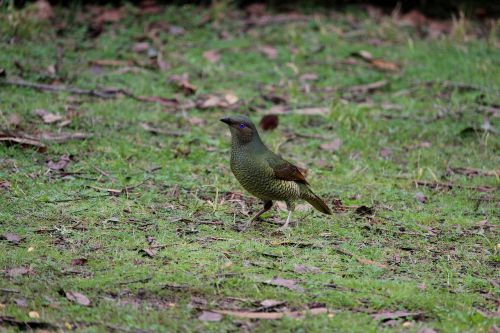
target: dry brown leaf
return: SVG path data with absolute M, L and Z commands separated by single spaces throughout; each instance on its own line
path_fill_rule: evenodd
M 57 122 L 62 120 L 63 118 L 62 116 L 55 114 L 50 113 L 43 109 L 37 109 L 33 112 L 38 116 L 41 117 L 43 121 L 45 124 L 49 124 Z
M 299 78 L 299 81 L 303 83 L 307 81 L 314 81 L 318 79 L 318 75 L 313 73 L 304 73 L 306 74 L 302 74 Z
M 5 180 L 0 180 L 0 189 L 10 189 L 11 187 L 11 183 L 9 181 Z
M 427 201 L 427 197 L 421 192 L 417 192 L 415 195 L 415 200 L 416 200 L 421 203 L 426 203 Z
M 207 60 L 212 63 L 215 63 L 219 61 L 220 57 L 220 55 L 217 50 L 210 50 L 203 52 L 203 57 Z
M 384 159 L 388 159 L 392 154 L 392 149 L 386 147 L 382 147 L 379 151 L 379 155 Z
M 280 319 L 286 316 L 292 318 L 296 318 L 304 316 L 308 314 L 315 315 L 320 314 L 324 314 L 328 313 L 328 309 L 324 307 L 320 307 L 302 311 L 282 312 L 255 312 L 243 311 L 221 310 L 213 310 L 213 312 L 236 317 L 248 319 L 256 319 L 273 320 Z
M 147 42 L 137 42 L 132 46 L 132 50 L 137 53 L 144 53 L 148 51 L 150 49 L 151 45 Z
M 21 237 L 16 234 L 8 232 L 6 233 L 4 233 L 1 238 L 6 240 L 11 243 L 16 245 L 20 243 L 21 239 Z
M 31 274 L 33 274 L 32 270 L 30 268 L 22 267 L 17 267 L 19 268 L 15 268 L 7 269 L 5 274 L 9 277 L 16 277 Z
M 71 260 L 71 265 L 74 266 L 82 266 L 86 264 L 88 260 L 87 258 L 76 258 Z
M 365 93 L 372 92 L 376 90 L 380 89 L 388 85 L 388 82 L 384 80 L 380 80 L 382 81 L 377 81 L 366 84 L 350 86 L 345 89 L 347 92 L 352 93 Z
M 289 279 L 285 279 L 277 277 L 276 277 L 264 282 L 266 284 L 283 287 L 287 288 L 291 290 L 303 292 L 304 290 L 303 288 L 297 285 L 295 285 L 299 282 L 297 280 Z
M 68 165 L 70 161 L 70 157 L 67 155 L 65 154 L 60 157 L 58 162 L 55 162 L 51 160 L 47 163 L 48 168 L 52 170 L 63 170 Z
M 368 51 L 361 50 L 356 52 L 351 53 L 351 56 L 359 58 L 368 63 L 373 67 L 376 69 L 384 71 L 398 71 L 399 69 L 398 65 L 392 62 L 387 61 L 382 59 L 377 59 L 372 56 Z
M 72 301 L 83 306 L 89 306 L 91 302 L 90 301 L 88 298 L 88 297 L 81 293 L 74 291 L 69 291 L 65 293 L 67 299 Z
M 159 103 L 161 105 L 168 107 L 174 107 L 174 108 L 179 106 L 179 101 L 175 98 L 167 98 L 156 96 L 138 96 L 137 99 L 143 101 L 155 103 Z
M 181 75 L 173 75 L 169 77 L 168 81 L 174 84 L 186 95 L 191 95 L 195 93 L 197 89 L 198 88 L 190 83 L 189 82 L 189 73 L 185 73 Z
M 92 24 L 98 26 L 103 24 L 104 23 L 112 23 L 120 21 L 124 12 L 124 7 L 118 8 L 104 9 L 106 8 L 100 7 L 99 6 L 98 15 L 93 18 L 92 20 Z
M 321 271 L 318 267 L 312 266 L 308 266 L 300 264 L 298 264 L 294 266 L 294 272 L 297 273 L 310 273 L 317 274 L 321 273 Z
M 279 123 L 279 119 L 277 115 L 269 114 L 271 115 L 264 115 L 261 119 L 259 125 L 264 131 L 276 129 Z
M 267 45 L 262 45 L 258 47 L 258 50 L 263 54 L 269 59 L 276 59 L 278 55 L 277 51 L 274 47 Z
M 369 259 L 363 258 L 356 258 L 357 261 L 362 264 L 370 265 L 374 265 L 380 268 L 386 268 L 386 265 L 381 263 L 376 262 Z
M 338 151 L 340 148 L 342 144 L 342 140 L 338 138 L 335 139 L 330 142 L 321 144 L 320 143 L 320 148 L 327 151 L 332 152 Z

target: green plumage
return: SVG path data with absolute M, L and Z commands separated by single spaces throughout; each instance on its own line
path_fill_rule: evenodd
M 252 221 L 272 206 L 272 200 L 285 201 L 290 212 L 294 210 L 295 202 L 300 199 L 305 200 L 322 213 L 332 214 L 330 208 L 317 196 L 311 190 L 308 183 L 297 167 L 288 162 L 267 148 L 261 140 L 256 128 L 249 118 L 241 115 L 220 119 L 229 125 L 232 136 L 230 165 L 233 173 L 241 185 L 250 193 L 265 202 L 265 208 L 254 217 Z M 268 207 L 266 210 L 266 202 Z

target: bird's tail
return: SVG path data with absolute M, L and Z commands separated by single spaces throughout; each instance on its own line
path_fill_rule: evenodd
M 324 201 L 310 190 L 310 188 L 306 185 L 301 184 L 301 199 L 304 199 L 316 209 L 321 212 L 325 214 L 331 215 L 332 211 Z

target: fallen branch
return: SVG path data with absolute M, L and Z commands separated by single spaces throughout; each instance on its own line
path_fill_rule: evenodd
M 29 88 L 42 91 L 65 92 L 78 95 L 88 95 L 92 96 L 106 99 L 113 98 L 120 94 L 135 98 L 132 94 L 123 89 L 106 89 L 102 90 L 94 89 L 83 89 L 59 85 L 55 85 L 36 83 L 23 80 L 0 80 L 0 84 L 11 85 L 25 88 Z
M 413 84 L 416 85 L 421 85 L 428 86 L 439 85 L 443 87 L 443 88 L 447 88 L 456 89 L 464 91 L 482 91 L 489 92 L 493 94 L 500 95 L 500 91 L 495 89 L 483 87 L 478 85 L 469 84 L 461 82 L 457 82 L 445 80 L 430 80 L 426 81 L 418 81 Z

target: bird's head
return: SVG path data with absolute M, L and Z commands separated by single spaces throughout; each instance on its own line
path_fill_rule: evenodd
M 226 123 L 230 129 L 233 140 L 237 140 L 241 144 L 245 144 L 250 142 L 255 139 L 259 139 L 259 135 L 257 129 L 253 123 L 248 117 L 241 115 L 237 115 L 233 116 L 229 116 L 221 118 L 220 121 Z

